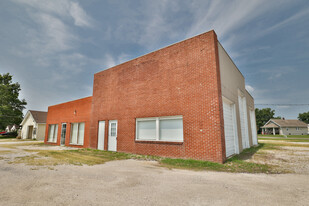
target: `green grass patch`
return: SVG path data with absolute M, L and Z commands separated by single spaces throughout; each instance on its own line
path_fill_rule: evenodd
M 36 152 L 36 155 L 33 155 L 17 158 L 11 163 L 24 163 L 28 165 L 37 166 L 53 166 L 66 164 L 77 165 L 89 165 L 102 164 L 108 161 L 117 160 L 129 159 L 130 158 L 129 154 L 116 152 L 102 151 L 86 149 L 82 149 L 78 150 L 61 150 L 57 151 L 53 150 L 26 150 L 32 152 Z
M 268 135 L 264 135 L 258 134 L 258 137 L 284 137 L 284 135 L 274 135 L 270 134 Z
M 206 161 L 195 160 L 189 159 L 177 159 L 165 158 L 160 161 L 161 165 L 170 168 L 192 169 L 193 170 L 202 170 L 219 171 L 223 172 L 244 173 L 278 173 L 275 167 L 271 165 L 254 163 L 246 161 L 246 160 L 251 158 L 253 154 L 266 146 L 262 142 L 259 146 L 246 149 L 240 154 L 233 157 L 227 160 L 227 162 L 223 164 Z
M 294 142 L 309 142 L 309 139 L 299 139 L 293 138 L 295 139 L 283 138 L 259 138 L 259 140 L 270 140 L 279 141 Z
M 287 138 L 309 138 L 309 135 L 287 135 Z M 264 135 L 258 134 L 259 139 L 260 138 L 267 137 L 281 137 L 285 138 L 285 136 L 283 135 L 274 135 L 270 134 L 268 135 Z
M 298 138 L 309 138 L 309 135 L 287 135 L 287 137 Z
M 4 144 L 0 144 L 0 147 L 12 149 L 15 149 L 20 146 L 38 146 L 43 145 L 45 144 L 40 142 L 34 141 L 30 142 L 25 142 L 13 144 L 12 143 Z

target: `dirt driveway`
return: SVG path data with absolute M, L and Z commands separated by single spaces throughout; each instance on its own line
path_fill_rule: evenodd
M 0 142 L 0 189 L 0 205 L 309 205 L 309 174 L 251 174 L 183 170 L 175 169 L 171 170 L 160 166 L 154 161 L 126 160 L 111 161 L 104 164 L 91 166 L 60 165 L 52 167 L 35 167 L 22 164 L 10 163 L 16 156 L 29 155 L 24 149 L 28 147 L 35 147 L 26 143 L 13 147 L 3 142 Z M 63 149 L 63 147 L 44 147 L 44 149 Z

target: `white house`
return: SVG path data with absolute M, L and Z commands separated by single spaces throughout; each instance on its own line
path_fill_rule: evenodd
M 19 128 L 19 126 L 15 124 L 13 125 L 8 125 L 5 130 L 7 132 L 13 132 L 18 130 Z
M 306 123 L 299 120 L 295 120 L 277 119 L 271 119 L 262 127 L 262 134 L 270 134 L 277 135 L 275 134 L 282 135 L 306 135 L 308 131 L 308 127 Z
M 29 110 L 26 114 L 22 122 L 21 123 L 22 128 L 21 131 L 21 138 L 24 139 L 31 139 L 44 140 L 45 136 L 46 120 L 47 116 L 47 112 L 41 111 L 39 111 Z

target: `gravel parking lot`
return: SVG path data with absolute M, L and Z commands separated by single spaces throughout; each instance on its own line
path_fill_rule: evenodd
M 43 166 L 34 166 L 22 164 L 12 163 L 12 159 L 21 155 L 29 155 L 25 149 L 29 147 L 33 149 L 36 145 L 29 145 L 25 142 L 13 148 L 4 141 L 0 141 L 0 205 L 7 205 L 308 205 L 309 199 L 309 173 L 275 174 L 250 174 L 184 170 L 161 167 L 156 161 L 126 160 L 111 161 L 104 164 L 91 166 L 59 165 L 51 167 Z M 41 149 L 63 149 L 63 147 L 41 147 Z

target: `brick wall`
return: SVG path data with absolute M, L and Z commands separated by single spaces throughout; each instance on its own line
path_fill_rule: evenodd
M 81 147 L 85 147 L 85 148 L 89 146 L 89 133 L 90 123 L 91 111 L 92 97 L 88 97 L 80 99 L 48 107 L 48 112 L 46 125 L 45 138 L 45 144 L 60 145 L 61 135 L 61 123 L 67 123 L 66 135 L 65 144 L 66 146 Z M 84 145 L 82 146 L 74 145 L 70 145 L 70 133 L 71 123 L 76 123 L 78 122 L 85 122 L 85 126 Z M 57 143 L 53 143 L 47 142 L 48 136 L 48 124 L 58 124 Z
M 92 114 L 90 130 L 90 148 L 97 148 L 98 121 L 102 120 L 106 121 L 105 136 L 105 149 L 107 149 L 108 120 L 118 120 L 117 151 L 170 157 L 189 158 L 221 162 L 225 161 L 225 149 L 220 74 L 218 59 L 217 37 L 213 30 L 200 35 L 162 49 L 98 73 L 94 75 Z M 170 116 L 183 115 L 184 143 L 148 142 L 135 141 L 135 118 Z M 48 122 L 52 122 L 57 119 L 57 115 L 48 116 Z

